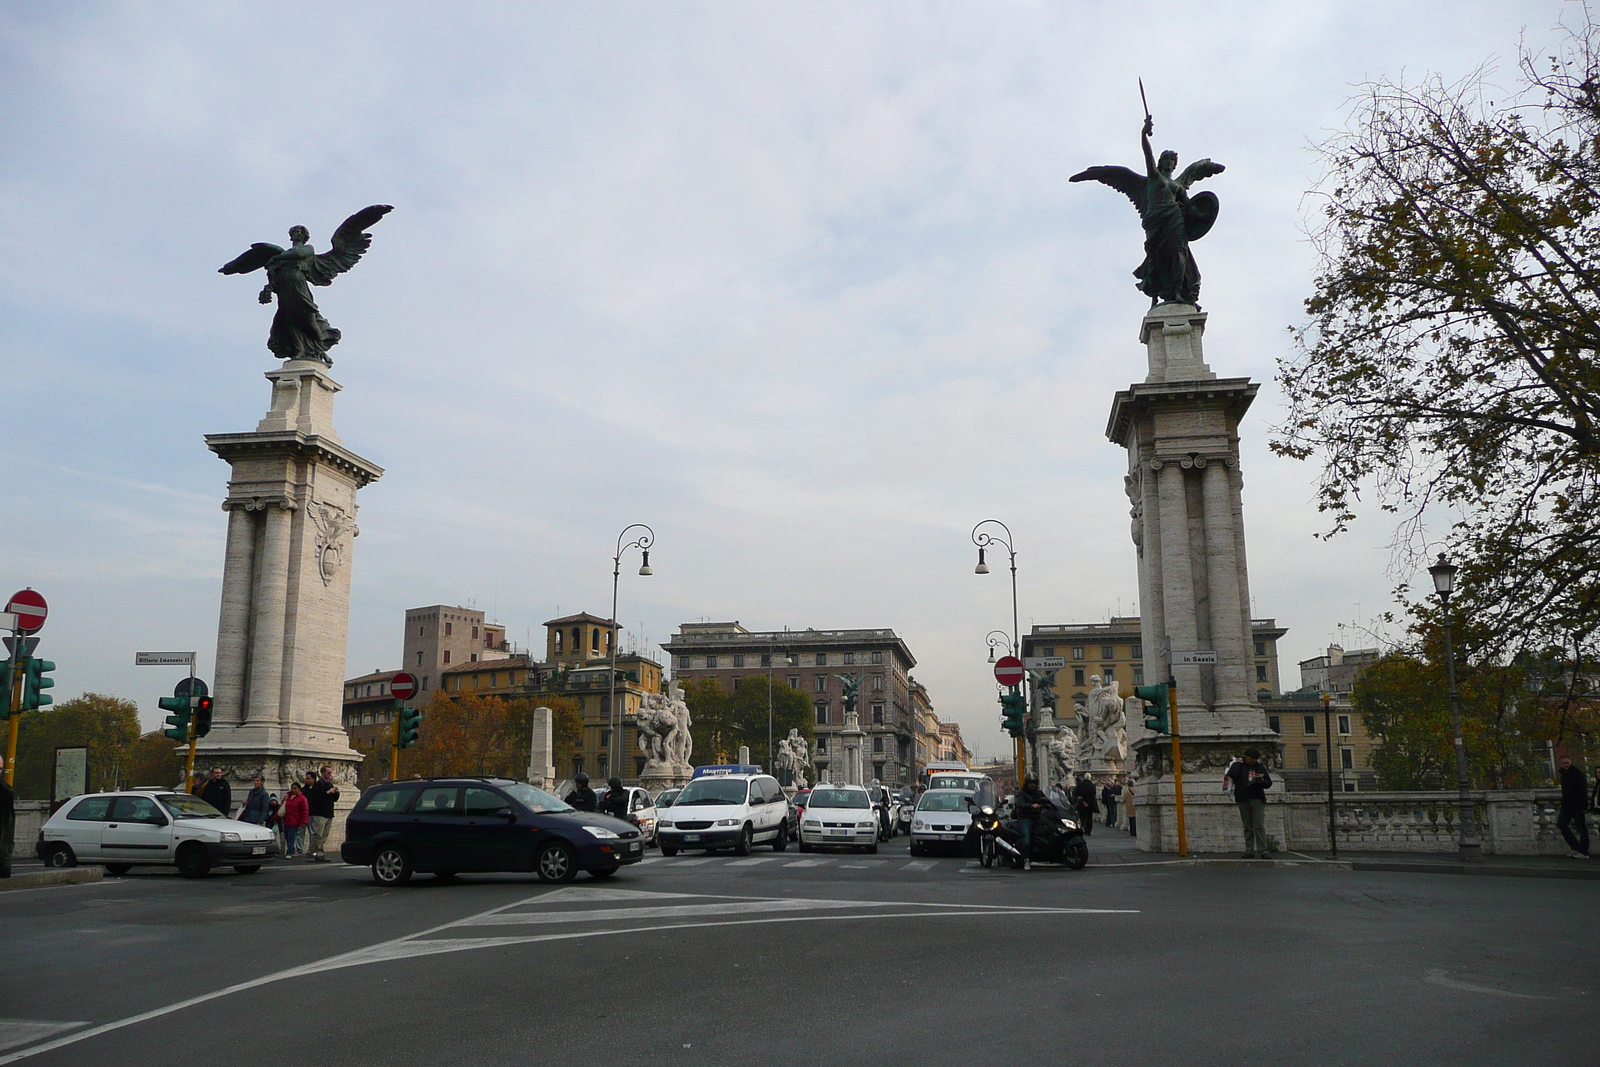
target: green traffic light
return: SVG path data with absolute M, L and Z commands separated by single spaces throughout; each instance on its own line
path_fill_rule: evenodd
M 419 709 L 404 707 L 399 710 L 399 727 L 396 744 L 398 748 L 406 748 L 417 742 L 419 735 L 419 728 L 421 713 Z
M 158 700 L 158 707 L 162 710 L 171 712 L 165 720 L 169 727 L 163 731 L 163 735 L 180 742 L 187 742 L 191 715 L 189 697 L 174 697 L 163 697 Z
M 1169 694 L 1168 686 L 1164 684 L 1136 686 L 1133 695 L 1150 705 L 1146 710 L 1144 724 L 1146 728 L 1160 734 L 1171 734 L 1170 719 Z
M 24 680 L 22 710 L 35 710 L 43 706 L 53 703 L 53 698 L 43 694 L 42 690 L 54 687 L 55 681 L 47 675 L 56 669 L 56 662 L 29 657 L 23 661 Z
M 1023 736 L 1025 731 L 1026 699 L 1019 693 L 1004 693 L 1000 698 L 1002 709 L 1002 727 L 1013 737 Z
M 213 700 L 210 696 L 201 696 L 190 699 L 193 706 L 195 721 L 195 737 L 205 737 L 210 731 L 212 726 Z

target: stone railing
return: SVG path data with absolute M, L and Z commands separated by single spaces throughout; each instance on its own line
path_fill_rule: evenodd
M 1334 822 L 1341 851 L 1455 852 L 1459 827 L 1459 796 L 1453 791 L 1337 793 L 1334 799 Z M 1556 827 L 1559 790 L 1478 790 L 1470 793 L 1484 853 L 1512 855 L 1564 854 L 1569 850 Z M 1269 798 L 1269 832 L 1282 826 L 1281 848 L 1326 850 L 1328 846 L 1328 814 L 1326 794 L 1289 793 Z

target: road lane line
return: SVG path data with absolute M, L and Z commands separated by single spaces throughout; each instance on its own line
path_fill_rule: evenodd
M 598 921 L 621 918 L 659 918 L 743 914 L 765 912 L 866 908 L 892 906 L 887 904 L 841 900 L 783 899 L 690 905 L 671 905 L 592 909 L 573 911 L 506 912 L 475 919 L 461 925 L 470 927 L 543 924 Z

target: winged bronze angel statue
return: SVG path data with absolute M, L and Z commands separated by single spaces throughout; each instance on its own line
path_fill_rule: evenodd
M 1141 138 L 1146 165 L 1145 176 L 1121 166 L 1093 166 L 1069 178 L 1073 182 L 1092 180 L 1101 182 L 1129 197 L 1138 211 L 1145 234 L 1145 260 L 1134 272 L 1137 288 L 1151 298 L 1152 304 L 1171 302 L 1197 305 L 1201 276 L 1189 246 L 1210 231 L 1219 211 L 1218 197 L 1209 191 L 1189 196 L 1191 184 L 1223 172 L 1226 167 L 1204 158 L 1190 164 L 1177 178 L 1172 177 L 1179 157 L 1169 149 L 1154 157 L 1150 141 L 1154 121 L 1147 114 Z
M 330 326 L 311 296 L 310 285 L 327 286 L 338 275 L 351 269 L 371 245 L 371 234 L 364 231 L 393 209 L 390 205 L 372 205 L 348 217 L 331 236 L 331 250 L 320 254 L 314 252 L 307 227 L 297 225 L 288 230 L 292 246 L 286 250 L 271 243 L 259 242 L 220 269 L 224 275 L 246 274 L 265 267 L 267 281 L 258 297 L 261 304 L 270 303 L 275 294 L 279 302 L 266 347 L 280 359 L 318 361 L 333 366 L 327 351 L 341 340 L 341 331 Z

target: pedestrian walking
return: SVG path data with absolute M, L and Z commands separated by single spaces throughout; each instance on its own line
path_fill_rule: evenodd
M 284 801 L 281 816 L 281 822 L 285 841 L 284 852 L 285 858 L 290 858 L 298 852 L 303 829 L 309 821 L 309 805 L 299 784 L 293 783 Z
M 1244 751 L 1244 759 L 1230 766 L 1227 773 L 1243 825 L 1245 844 L 1244 859 L 1267 859 L 1269 851 L 1265 828 L 1265 790 L 1273 784 L 1266 767 L 1260 763 L 1260 754 L 1257 749 L 1249 748 Z
M 1561 799 L 1557 826 L 1571 849 L 1571 858 L 1588 859 L 1590 845 L 1585 810 L 1593 804 L 1588 792 L 1587 777 L 1574 765 L 1569 757 L 1562 756 L 1559 761 L 1558 781 L 1561 789 Z
M 1119 780 L 1113 779 L 1102 788 L 1101 803 L 1104 808 L 1105 822 L 1108 828 L 1114 828 L 1117 823 L 1118 812 L 1123 786 Z
M 1092 835 L 1095 822 L 1094 815 L 1098 813 L 1099 808 L 1093 783 L 1088 774 L 1081 774 L 1071 794 L 1073 799 L 1078 823 L 1086 836 Z
M 260 774 L 252 778 L 252 786 L 241 805 L 237 818 L 241 821 L 258 825 L 265 825 L 269 812 L 269 795 L 264 786 L 264 779 Z
M 1134 791 L 1134 782 L 1129 778 L 1124 788 L 1123 801 L 1127 832 L 1131 835 L 1136 836 L 1136 815 Z
M 333 780 L 331 766 L 322 766 L 320 778 L 314 778 L 307 800 L 309 807 L 311 840 L 309 849 L 311 862 L 327 862 L 325 848 L 335 813 L 335 806 L 340 792 Z
M 5 781 L 4 772 L 6 764 L 4 757 L 0 755 L 0 878 L 11 878 L 11 859 L 14 843 L 15 794 L 11 786 Z
M 205 780 L 199 792 L 200 798 L 226 817 L 232 810 L 231 797 L 231 787 L 220 767 L 211 767 L 209 778 Z

